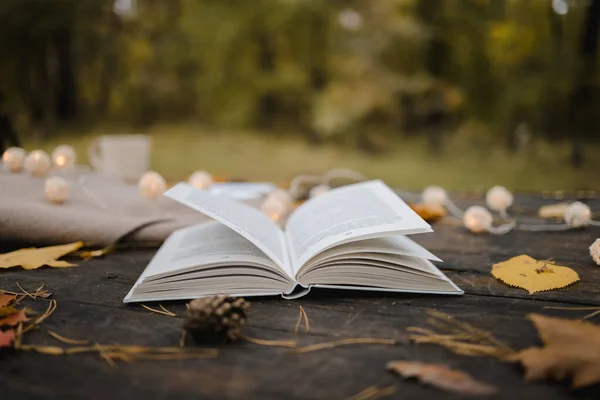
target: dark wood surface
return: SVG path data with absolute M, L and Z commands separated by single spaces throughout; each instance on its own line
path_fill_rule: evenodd
M 114 369 L 96 355 L 53 356 L 30 353 L 0 352 L 0 399 L 142 399 L 146 400 L 191 399 L 345 399 L 371 386 L 397 385 L 397 392 L 386 399 L 460 398 L 395 376 L 384 369 L 390 360 L 412 360 L 441 363 L 470 372 L 475 378 L 500 387 L 500 393 L 494 399 L 535 399 L 600 398 L 600 386 L 578 391 L 569 391 L 568 382 L 524 382 L 522 367 L 490 358 L 459 356 L 439 346 L 409 343 L 405 330 L 408 326 L 426 326 L 427 309 L 442 311 L 488 330 L 517 349 L 539 344 L 537 333 L 525 316 L 532 312 L 568 318 L 582 317 L 586 312 L 547 310 L 544 306 L 600 305 L 600 268 L 589 258 L 588 247 L 600 233 L 600 228 L 556 233 L 536 233 L 514 232 L 504 236 L 474 235 L 455 224 L 438 223 L 434 225 L 436 232 L 414 238 L 445 261 L 440 267 L 467 293 L 462 297 L 357 293 L 338 291 L 314 291 L 308 296 L 292 302 L 273 297 L 254 301 L 245 334 L 264 339 L 298 339 L 299 346 L 347 338 L 369 337 L 398 339 L 397 346 L 355 345 L 296 355 L 286 349 L 241 342 L 221 347 L 218 358 L 180 361 L 137 361 L 131 364 L 121 363 Z M 121 301 L 152 257 L 154 250 L 122 252 L 80 264 L 78 268 L 69 269 L 11 270 L 0 273 L 0 288 L 15 291 L 17 282 L 28 290 L 44 284 L 58 302 L 57 311 L 44 322 L 41 329 L 26 335 L 25 342 L 32 344 L 62 345 L 46 333 L 51 330 L 70 338 L 86 339 L 104 344 L 133 344 L 155 346 L 178 346 L 182 319 L 152 313 L 137 305 L 124 305 Z M 491 264 L 524 253 L 542 259 L 553 258 L 558 264 L 570 266 L 580 274 L 581 282 L 564 289 L 531 295 L 522 290 L 507 287 L 490 276 Z M 522 216 L 533 215 L 539 206 L 551 202 L 529 197 L 518 199 L 516 208 Z M 307 311 L 311 325 L 310 333 L 293 333 L 300 305 Z M 164 304 L 169 310 L 182 315 L 186 305 L 182 302 Z M 46 307 L 47 301 L 39 300 L 31 307 L 39 311 Z M 600 209 L 600 201 L 590 201 L 591 208 Z

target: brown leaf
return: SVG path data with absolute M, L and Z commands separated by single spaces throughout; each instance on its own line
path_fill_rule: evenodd
M 0 307 L 2 307 L 6 306 L 10 304 L 16 300 L 16 295 L 2 294 L 0 292 Z
M 5 307 L 0 307 L 0 317 L 4 317 L 14 313 L 18 312 L 18 310 L 12 306 L 3 306 Z
M 6 330 L 8 331 L 0 331 L 0 348 L 5 347 L 10 347 L 15 338 L 15 332 L 11 330 Z
M 19 266 L 27 270 L 36 269 L 46 265 L 52 267 L 56 267 L 60 268 L 77 266 L 57 259 L 78 249 L 83 245 L 83 242 L 76 242 L 70 244 L 46 247 L 42 248 L 27 248 L 0 255 L 0 269 L 5 268 L 3 269 Z
M 416 377 L 423 383 L 447 391 L 467 395 L 479 396 L 495 394 L 498 390 L 496 387 L 474 380 L 471 376 L 464 372 L 457 370 L 453 370 L 443 365 L 429 364 L 413 361 L 391 361 L 386 366 L 388 370 L 391 370 L 406 378 Z
M 577 320 L 570 320 L 548 317 L 536 314 L 530 314 L 529 318 L 533 321 L 544 344 L 543 348 L 533 347 L 523 350 L 510 358 L 514 361 L 519 361 L 526 368 L 526 380 L 550 379 L 561 380 L 571 376 L 573 388 L 579 388 L 600 382 L 600 326 Z
M 0 327 L 5 326 L 15 326 L 21 322 L 27 322 L 28 318 L 25 312 L 26 311 L 21 310 L 19 311 L 11 314 L 4 318 L 0 319 Z
M 408 205 L 423 219 L 428 222 L 432 222 L 444 217 L 447 213 L 444 207 L 434 207 L 423 204 L 414 204 L 412 203 Z

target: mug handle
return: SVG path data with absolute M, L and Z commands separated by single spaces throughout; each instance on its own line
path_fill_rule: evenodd
M 88 148 L 88 160 L 93 169 L 99 171 L 102 167 L 102 161 L 100 151 L 100 138 L 95 138 Z

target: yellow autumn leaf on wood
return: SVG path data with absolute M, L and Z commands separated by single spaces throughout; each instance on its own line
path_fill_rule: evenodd
M 62 261 L 57 259 L 82 247 L 83 242 L 74 242 L 76 243 L 40 248 L 26 248 L 3 254 L 0 255 L 0 269 L 4 269 L 19 266 L 27 270 L 36 269 L 46 265 L 52 267 L 62 268 L 69 267 L 74 267 L 77 265 Z
M 508 285 L 525 289 L 531 294 L 542 291 L 562 288 L 579 281 L 579 275 L 572 269 L 567 267 L 555 265 L 551 262 L 547 261 L 539 261 L 527 255 L 520 255 L 503 262 L 493 265 L 491 273 L 493 277 L 500 280 Z

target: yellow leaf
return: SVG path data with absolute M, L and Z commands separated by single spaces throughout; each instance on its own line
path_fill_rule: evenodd
M 538 216 L 542 218 L 563 218 L 565 212 L 569 205 L 569 203 L 564 202 L 560 203 L 542 206 L 538 211 Z
M 83 245 L 83 242 L 74 242 L 76 243 L 40 248 L 27 248 L 0 255 L 0 269 L 4 269 L 19 266 L 27 270 L 36 269 L 46 265 L 52 267 L 62 268 L 67 267 L 73 267 L 77 266 L 57 259 L 78 249 Z
M 567 267 L 554 265 L 552 262 L 544 261 L 539 261 L 527 255 L 520 255 L 503 262 L 493 265 L 491 273 L 493 277 L 500 280 L 508 285 L 525 289 L 531 294 L 542 291 L 562 288 L 579 281 L 579 276 L 575 271 Z

